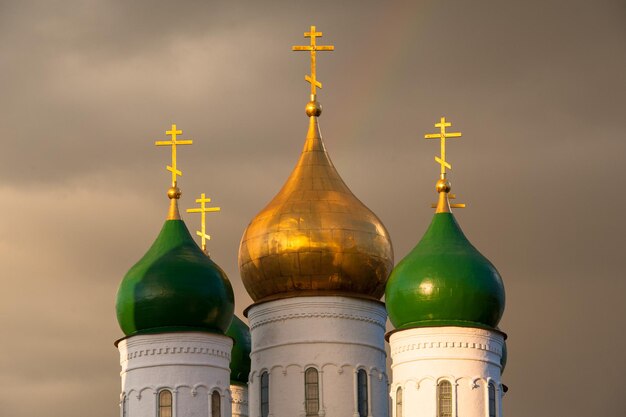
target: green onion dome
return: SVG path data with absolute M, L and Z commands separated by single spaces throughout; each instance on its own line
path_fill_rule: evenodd
M 243 385 L 247 385 L 251 366 L 250 351 L 251 353 L 251 339 L 249 327 L 240 319 L 235 315 L 226 335 L 234 339 L 234 345 L 232 351 L 230 367 L 231 371 L 230 379 L 232 384 Z
M 179 217 L 176 200 L 172 199 L 172 205 L 169 216 L 156 240 L 141 260 L 129 270 L 121 283 L 117 294 L 116 307 L 118 323 L 126 336 L 151 333 L 182 331 L 200 331 L 224 334 L 231 323 L 234 311 L 234 297 L 232 287 L 224 271 L 205 254 L 196 244 L 184 223 Z
M 505 302 L 505 293 L 503 283 L 497 269 L 468 241 L 447 205 L 447 195 L 442 191 L 446 206 L 435 214 L 429 228 L 419 243 L 394 269 L 387 284 L 385 299 L 390 320 L 397 329 L 404 329 L 416 327 L 451 326 L 473 327 L 496 329 L 504 310 Z

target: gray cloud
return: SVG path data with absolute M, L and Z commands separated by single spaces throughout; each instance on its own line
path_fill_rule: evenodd
M 174 121 L 195 144 L 180 151 L 182 208 L 191 207 L 195 195 L 205 191 L 223 211 L 209 219 L 211 256 L 226 270 L 236 290 L 238 313 L 251 303 L 237 273 L 237 249 L 245 225 L 277 192 L 297 160 L 306 131 L 307 57 L 289 50 L 314 22 L 337 51 L 320 56 L 322 132 L 335 165 L 355 194 L 379 215 L 390 231 L 398 261 L 416 244 L 431 219 L 437 144 L 421 139 L 441 114 L 448 116 L 465 137 L 449 146 L 454 191 L 470 208 L 456 213 L 468 237 L 501 270 L 507 290 L 507 308 L 502 326 L 509 334 L 510 361 L 503 379 L 511 388 L 503 403 L 507 416 L 621 414 L 617 400 L 624 366 L 618 359 L 626 347 L 620 319 L 626 315 L 621 255 L 626 226 L 619 211 L 626 201 L 622 191 L 626 177 L 624 132 L 626 9 L 622 1 L 584 2 L 316 2 L 290 2 L 43 1 L 0 3 L 0 115 L 4 139 L 0 159 L 0 192 L 4 201 L 0 225 L 0 261 L 3 287 L 0 312 L 5 338 L 0 357 L 0 403 L 7 416 L 65 415 L 116 415 L 119 390 L 118 357 L 112 342 L 121 335 L 115 320 L 114 301 L 117 285 L 129 267 L 143 255 L 159 231 L 167 209 L 168 152 L 152 145 Z M 190 229 L 196 228 L 197 218 L 184 215 Z

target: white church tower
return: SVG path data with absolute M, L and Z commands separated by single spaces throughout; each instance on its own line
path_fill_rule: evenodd
M 250 323 L 252 342 L 249 387 L 249 417 L 384 417 L 388 415 L 388 381 L 384 343 L 386 311 L 381 299 L 393 262 L 392 246 L 387 231 L 378 218 L 352 194 L 333 166 L 321 137 L 318 122 L 322 109 L 316 98 L 316 87 L 322 87 L 316 78 L 315 52 L 334 48 L 315 44 L 322 34 L 312 27 L 304 36 L 311 38 L 311 44 L 293 49 L 311 51 L 312 71 L 306 78 L 311 84 L 311 99 L 305 108 L 309 119 L 309 127 L 301 156 L 289 178 L 276 196 L 250 223 L 242 237 L 239 254 L 239 263 L 242 280 L 254 303 L 245 311 Z
M 393 379 L 390 389 L 393 417 L 502 417 L 502 395 L 505 388 L 500 381 L 506 358 L 505 334 L 497 328 L 505 308 L 505 295 L 503 283 L 496 269 L 466 238 L 451 212 L 449 200 L 450 184 L 446 178 L 446 167 L 451 168 L 445 157 L 445 138 L 458 137 L 461 133 L 446 133 L 445 128 L 451 125 L 443 119 L 435 126 L 440 128 L 440 133 L 425 136 L 442 139 L 442 155 L 437 160 L 441 165 L 441 176 L 436 186 L 439 197 L 435 215 L 426 233 L 417 245 L 394 269 L 386 288 L 386 301 L 389 317 L 396 329 L 388 334 L 391 350 Z
M 177 202 L 181 194 L 176 185 L 176 175 L 180 175 L 173 151 L 172 170 L 172 186 L 169 190 L 170 208 L 166 222 L 156 240 L 141 260 L 129 270 L 119 286 L 116 304 L 117 318 L 125 337 L 116 342 L 120 355 L 122 390 L 120 397 L 120 417 L 231 417 L 230 371 L 229 367 L 233 339 L 224 334 L 233 320 L 234 301 L 232 288 L 225 273 L 196 244 L 179 214 Z M 174 146 L 190 141 L 176 141 L 176 135 L 181 133 L 174 124 L 168 134 L 172 134 L 172 141 L 162 142 Z

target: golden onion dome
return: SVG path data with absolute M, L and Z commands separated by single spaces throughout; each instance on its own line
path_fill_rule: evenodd
M 301 156 L 295 168 L 278 194 L 249 224 L 242 237 L 239 253 L 239 264 L 242 280 L 247 291 L 255 302 L 298 296 L 321 295 L 341 295 L 379 300 L 384 293 L 386 282 L 393 266 L 393 250 L 388 232 L 377 216 L 355 197 L 336 171 L 326 150 L 320 134 L 317 117 L 321 112 L 321 106 L 313 100 L 306 109 L 310 119 L 309 129 Z

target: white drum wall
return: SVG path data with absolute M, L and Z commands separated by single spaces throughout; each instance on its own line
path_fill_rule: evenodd
M 453 410 L 452 417 L 488 417 L 488 384 L 492 381 L 495 387 L 496 411 L 498 417 L 502 417 L 502 407 L 501 360 L 504 342 L 504 333 L 476 328 L 454 327 L 412 328 L 394 332 L 389 337 L 391 351 L 393 380 L 390 389 L 392 417 L 437 417 L 437 384 L 443 380 L 448 380 L 452 385 Z M 398 387 L 402 387 L 403 396 L 402 400 L 403 416 L 396 415 L 396 394 Z
M 156 417 L 158 410 L 158 393 L 165 388 L 172 392 L 173 417 L 210 417 L 211 407 L 211 395 L 215 390 L 221 395 L 221 417 L 231 417 L 230 373 L 229 366 L 233 342 L 231 338 L 222 335 L 196 332 L 181 332 L 131 336 L 122 340 L 117 345 L 120 355 L 122 390 L 120 400 L 121 416 L 126 417 Z
M 364 368 L 368 376 L 368 416 L 383 417 L 388 416 L 388 380 L 386 372 L 386 356 L 384 345 L 386 310 L 381 302 L 338 296 L 314 296 L 310 297 L 297 297 L 266 302 L 250 306 L 248 313 L 252 339 L 251 362 L 251 372 L 249 382 L 249 417 L 260 417 L 260 375 L 266 370 L 269 374 L 269 417 L 305 417 L 305 402 L 304 371 L 312 366 L 319 371 L 319 416 L 334 417 L 358 416 L 356 391 L 357 371 Z

